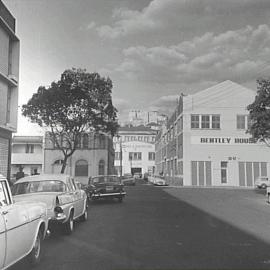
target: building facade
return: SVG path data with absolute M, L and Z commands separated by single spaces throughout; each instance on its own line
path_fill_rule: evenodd
M 253 102 L 255 98 L 255 92 L 231 81 L 226 81 L 192 95 L 185 96 L 181 94 L 176 110 L 169 120 L 166 126 L 163 126 L 156 139 L 156 165 L 157 173 L 164 174 L 170 184 L 176 185 L 193 186 L 254 186 L 254 180 L 259 176 L 265 176 L 270 172 L 269 161 L 269 149 L 264 143 L 255 143 L 252 139 L 250 135 L 246 133 L 249 123 L 247 106 Z
M 118 136 L 114 137 L 115 159 L 115 168 L 118 175 L 132 173 L 130 174 L 139 173 L 142 175 L 145 173 L 154 173 L 155 159 L 155 141 L 156 131 L 151 129 L 144 126 L 132 127 L 120 127 L 118 131 Z
M 114 152 L 112 138 L 104 134 L 84 133 L 81 137 L 77 146 L 77 150 L 73 154 L 68 160 L 67 166 L 64 172 L 73 176 L 79 181 L 84 184 L 88 183 L 88 178 L 92 176 L 108 174 L 114 174 Z M 50 138 L 47 132 L 45 136 L 44 149 L 44 173 L 60 173 L 62 167 L 63 159 L 63 153 L 56 146 Z
M 12 141 L 12 145 L 11 168 L 11 176 L 14 181 L 16 178 L 16 176 L 21 166 L 25 175 L 29 175 L 40 174 L 43 169 L 43 160 L 44 156 L 43 149 L 43 136 L 13 136 Z
M 1 0 L 0 1 L 0 97 L 1 95 L 0 102 L 0 173 L 9 179 L 10 179 L 11 149 L 12 133 L 17 131 L 18 95 L 18 88 L 19 66 L 19 40 L 15 34 L 15 19 L 5 6 Z
M 154 123 L 158 125 L 159 126 L 164 123 L 167 119 L 167 116 L 164 115 L 159 113 L 156 111 L 135 110 L 134 110 L 130 110 L 128 116 L 129 120 L 129 124 L 133 125 L 134 126 L 139 126 L 143 125 L 145 126 L 151 123 L 153 124 Z

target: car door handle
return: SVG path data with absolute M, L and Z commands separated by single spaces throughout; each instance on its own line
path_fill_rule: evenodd
M 2 214 L 4 215 L 8 214 L 8 211 L 3 211 Z

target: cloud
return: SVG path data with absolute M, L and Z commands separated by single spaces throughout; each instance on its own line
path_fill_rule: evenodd
M 207 0 L 202 1 L 200 0 L 152 0 L 148 5 L 140 11 L 123 8 L 115 9 L 112 14 L 113 24 L 97 26 L 96 29 L 100 37 L 114 39 L 130 35 L 154 32 L 159 31 L 164 31 L 163 34 L 173 29 L 178 30 L 179 35 L 191 29 L 204 32 L 208 29 L 218 29 L 223 24 L 226 30 L 233 27 L 227 27 L 236 23 L 236 28 L 242 27 L 246 22 L 251 20 L 251 13 L 259 14 L 256 20 L 260 20 L 261 23 L 268 18 L 267 11 L 269 14 L 270 2 L 267 0 Z M 241 21 L 234 18 L 241 16 Z M 220 26 L 220 21 L 224 22 Z
M 216 35 L 213 33 L 206 33 L 203 35 L 180 43 L 176 45 L 168 46 L 149 47 L 141 46 L 133 47 L 123 50 L 124 61 L 114 70 L 128 76 L 144 81 L 151 81 L 161 83 L 190 83 L 206 81 L 220 81 L 228 79 L 234 80 L 238 82 L 244 82 L 251 79 L 255 79 L 259 76 L 270 71 L 270 62 L 266 59 L 270 59 L 270 29 L 268 25 L 261 25 L 256 28 L 249 26 L 233 31 L 229 31 Z
M 157 111 L 161 114 L 166 114 L 164 115 L 170 116 L 174 111 L 177 104 L 177 101 L 179 97 L 179 95 L 166 95 L 168 96 L 164 96 L 160 97 L 152 102 L 149 109 L 151 111 Z

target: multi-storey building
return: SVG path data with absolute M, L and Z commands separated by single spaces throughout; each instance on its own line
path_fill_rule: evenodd
M 42 171 L 44 154 L 43 156 L 43 136 L 13 136 L 12 141 L 12 146 L 11 169 L 11 175 L 14 180 L 20 168 L 22 168 L 25 175 L 40 174 Z
M 197 186 L 253 186 L 256 177 L 267 175 L 270 169 L 269 156 L 269 148 L 263 143 L 256 143 L 252 140 L 250 135 L 246 133 L 249 123 L 247 106 L 253 102 L 255 98 L 255 92 L 231 81 L 226 81 L 219 84 L 199 92 L 192 95 L 181 95 L 176 110 L 167 123 L 159 133 L 156 139 L 156 172 L 165 175 L 170 184 L 178 185 Z
M 10 176 L 11 148 L 12 133 L 17 131 L 18 91 L 19 63 L 19 40 L 15 34 L 15 19 L 5 6 L 1 0 L 0 1 L 0 97 L 1 95 L 0 102 L 0 173 L 7 177 L 9 180 Z
M 112 138 L 104 134 L 84 133 L 81 137 L 77 145 L 77 150 L 73 154 L 68 160 L 67 166 L 65 172 L 75 177 L 79 181 L 85 185 L 88 181 L 89 176 L 101 175 L 114 173 L 114 152 Z M 60 173 L 62 167 L 63 161 L 63 154 L 60 149 L 58 149 L 56 145 L 49 136 L 49 133 L 46 133 L 45 137 L 44 148 L 44 173 Z M 63 144 L 65 143 L 63 140 L 59 142 Z
M 133 125 L 134 126 L 147 125 L 151 123 L 154 123 L 160 125 L 164 123 L 167 119 L 167 116 L 164 115 L 159 113 L 156 111 L 135 110 L 134 110 L 130 110 L 132 111 L 129 111 L 129 124 Z
M 132 127 L 127 126 L 125 127 L 120 127 L 118 131 L 118 136 L 114 137 L 115 159 L 114 165 L 118 175 L 123 175 L 127 173 L 138 173 L 142 174 L 147 173 L 153 173 L 155 164 L 155 138 L 157 131 L 144 126 Z

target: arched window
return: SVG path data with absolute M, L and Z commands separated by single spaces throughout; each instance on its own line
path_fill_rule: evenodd
M 81 137 L 79 134 L 76 138 L 76 148 L 81 148 Z
M 83 149 L 87 149 L 88 147 L 88 134 L 85 133 L 83 136 Z
M 52 173 L 60 173 L 61 171 L 62 166 L 64 161 L 62 159 L 58 159 L 57 161 L 56 159 L 52 165 Z
M 59 159 L 55 161 L 54 164 L 55 165 L 62 165 L 64 161 Z
M 99 162 L 98 173 L 100 175 L 104 175 L 105 173 L 105 164 L 104 160 L 100 160 Z
M 78 160 L 75 165 L 75 176 L 88 176 L 88 165 L 87 161 L 83 160 Z

